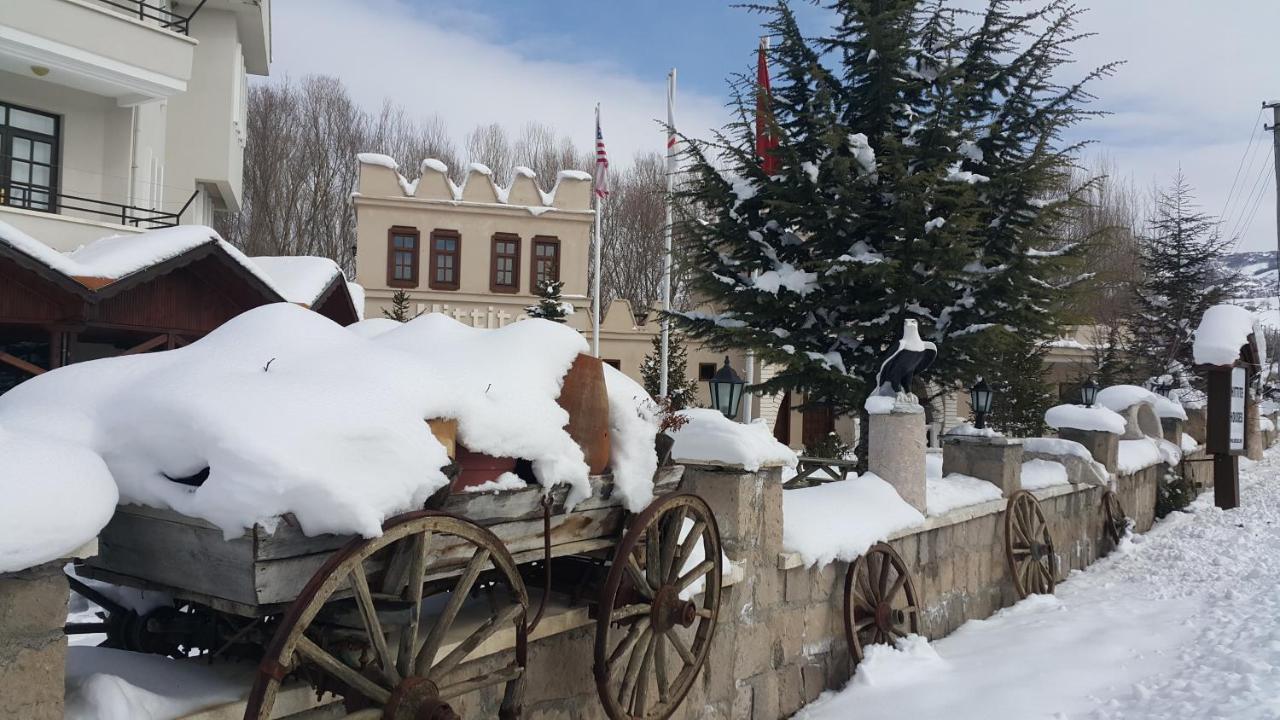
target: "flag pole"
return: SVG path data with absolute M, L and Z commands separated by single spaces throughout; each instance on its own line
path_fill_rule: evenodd
M 592 328 L 592 353 L 594 357 L 600 357 L 600 350 L 599 339 L 601 319 L 600 313 L 601 253 L 602 249 L 601 226 L 601 221 L 603 210 L 603 197 L 598 191 L 595 195 L 595 208 L 593 250 L 592 312 L 593 321 Z M 597 102 L 596 109 L 596 127 L 598 133 L 600 126 L 600 106 Z M 597 173 L 601 172 L 597 166 Z
M 746 375 L 745 380 L 748 387 L 755 384 L 755 367 L 756 363 L 755 352 L 753 348 L 748 348 L 746 355 Z M 769 36 L 762 36 L 760 40 L 759 57 L 759 72 L 767 73 L 767 54 L 769 47 Z M 753 418 L 753 411 L 751 394 L 746 394 L 742 412 L 743 422 L 750 423 Z M 757 102 L 757 143 L 760 135 L 764 118 L 760 106 L 765 99 L 762 94 Z M 762 93 L 766 92 L 764 88 L 758 88 L 757 92 Z M 764 153 L 761 153 L 761 159 L 764 163 Z M 753 272 L 753 279 L 759 274 Z
M 669 330 L 670 320 L 666 313 L 670 313 L 671 305 L 672 240 L 672 227 L 673 221 L 672 198 L 676 160 L 675 149 L 676 139 L 674 125 L 674 101 L 676 82 L 676 69 L 672 68 L 668 76 L 667 91 L 668 129 L 666 175 L 666 218 L 664 240 L 664 256 L 662 282 L 662 308 L 664 312 L 661 330 L 660 363 L 660 397 L 668 397 L 669 356 Z

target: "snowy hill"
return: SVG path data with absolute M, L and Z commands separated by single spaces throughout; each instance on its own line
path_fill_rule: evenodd
M 1280 306 L 1276 299 L 1277 267 L 1276 251 L 1260 251 L 1258 252 L 1237 252 L 1226 256 L 1226 266 L 1239 273 L 1242 281 L 1240 289 L 1236 296 L 1240 304 L 1255 311 L 1270 310 L 1264 317 L 1264 323 L 1274 327 L 1280 327 Z

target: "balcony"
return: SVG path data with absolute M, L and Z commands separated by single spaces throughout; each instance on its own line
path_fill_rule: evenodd
M 191 17 L 174 14 L 154 0 L 149 3 L 130 0 L 24 0 L 20 2 L 0 2 L 0 71 L 115 99 L 120 106 L 134 105 L 183 93 L 191 76 L 196 41 L 187 36 Z

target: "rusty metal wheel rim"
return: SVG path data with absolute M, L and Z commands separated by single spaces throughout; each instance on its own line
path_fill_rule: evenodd
M 1119 543 L 1128 527 L 1128 519 L 1117 493 L 1112 490 L 1106 490 L 1102 497 L 1102 507 L 1104 514 L 1104 530 L 1114 545 Z
M 1022 490 L 1014 494 L 1009 500 L 1005 515 L 1005 534 L 1006 556 L 1015 591 L 1020 600 L 1031 594 L 1052 594 L 1056 586 L 1056 555 L 1052 536 L 1038 501 L 1030 491 Z
M 920 633 L 920 613 L 913 580 L 900 555 L 888 543 L 877 543 L 860 556 L 849 566 L 844 583 L 844 623 L 846 640 L 854 665 L 862 661 L 865 647 L 872 644 L 891 644 L 901 637 Z
M 718 525 L 709 506 L 697 495 L 682 493 L 662 496 L 632 520 L 615 553 L 613 563 L 599 600 L 593 669 L 602 706 L 611 720 L 659 720 L 670 717 L 690 690 L 706 659 L 717 621 L 722 586 L 721 547 Z M 700 595 L 682 599 L 679 593 L 701 579 L 703 583 Z M 681 666 L 672 679 L 667 661 L 674 660 Z M 700 546 L 702 560 L 692 567 L 688 565 Z M 651 699 L 650 678 L 656 699 Z
M 500 717 L 518 718 L 524 689 L 527 642 L 528 593 L 514 562 L 500 540 L 489 531 L 463 519 L 430 510 L 403 514 L 387 520 L 380 537 L 354 540 L 333 554 L 314 575 L 289 607 L 265 653 L 246 704 L 245 720 L 272 719 L 275 697 L 285 676 L 303 664 L 352 691 L 334 706 L 347 708 L 348 718 L 398 720 L 425 717 L 442 720 L 456 717 L 449 704 L 450 699 L 494 685 L 505 684 Z M 350 592 L 366 640 L 360 656 L 369 655 L 371 662 L 355 667 L 339 658 L 306 634 L 328 603 L 346 598 Z M 505 586 L 506 604 L 492 609 L 489 618 L 441 658 L 439 652 L 477 578 L 488 569 Z M 476 674 L 465 660 L 472 650 L 506 626 L 514 626 L 516 643 L 511 663 L 495 670 Z M 419 614 L 427 582 L 443 582 L 451 593 L 435 623 L 426 629 Z M 387 636 L 389 627 L 379 616 L 379 602 L 403 604 L 406 620 L 394 645 Z

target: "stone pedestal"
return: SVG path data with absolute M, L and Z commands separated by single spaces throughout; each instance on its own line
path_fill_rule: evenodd
M 1206 431 L 1207 413 L 1206 408 L 1185 408 L 1188 418 L 1183 427 L 1183 432 L 1190 435 L 1198 444 L 1203 445 L 1206 438 Z
M 1183 433 L 1184 421 L 1177 418 L 1167 417 L 1160 419 L 1164 438 L 1181 448 L 1181 440 Z
M 894 487 L 903 499 L 922 513 L 926 512 L 925 456 L 927 437 L 923 408 L 918 405 L 897 404 L 891 413 L 869 415 L 868 430 L 868 469 Z
M 1060 428 L 1057 433 L 1060 438 L 1077 442 L 1084 446 L 1096 461 L 1104 465 L 1109 472 L 1114 472 L 1117 465 L 1119 435 L 1107 432 L 1079 430 L 1072 428 Z
M 1009 497 L 1021 489 L 1021 468 L 1023 460 L 1022 440 L 1013 438 L 954 435 L 945 435 L 943 439 L 943 474 L 958 473 L 988 481 L 1000 488 L 1004 497 Z
M 63 706 L 66 641 L 63 631 L 67 610 L 68 586 L 60 561 L 14 573 L 0 574 L 0 699 L 4 699 L 0 716 L 33 720 L 63 718 Z
M 1262 460 L 1265 445 L 1259 421 L 1260 417 L 1257 403 L 1251 400 L 1246 404 L 1246 441 L 1245 445 L 1246 455 L 1249 459 L 1256 461 Z

